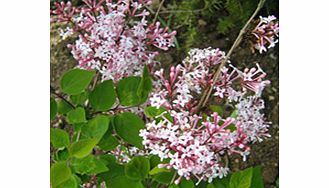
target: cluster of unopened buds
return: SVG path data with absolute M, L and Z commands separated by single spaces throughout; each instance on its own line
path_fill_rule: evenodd
M 278 42 L 279 26 L 275 16 L 271 15 L 272 16 L 264 17 L 260 16 L 258 25 L 256 26 L 252 32 L 252 35 L 254 35 L 253 46 L 253 48 L 258 49 L 260 53 L 265 52 L 266 52 L 268 48 L 270 48 L 274 47 L 277 42 Z
M 161 28 L 159 22 L 148 24 L 146 17 L 150 14 L 144 7 L 151 4 L 152 0 L 120 0 L 113 2 L 110 0 L 84 0 L 85 5 L 79 7 L 75 7 L 69 2 L 54 3 L 56 8 L 50 12 L 54 15 L 51 21 L 62 22 L 72 25 L 64 30 L 60 29 L 60 35 L 65 38 L 76 33 L 78 37 L 74 44 L 70 44 L 69 47 L 73 56 L 79 63 L 78 67 L 85 69 L 94 69 L 100 72 L 103 80 L 111 79 L 117 81 L 122 78 L 133 75 L 139 75 L 143 69 L 144 65 L 151 65 L 157 62 L 153 59 L 158 55 L 158 51 L 152 51 L 151 46 L 155 47 L 162 50 L 166 50 L 173 45 L 174 36 L 177 35 L 175 31 L 169 32 L 167 28 Z
M 208 49 L 193 49 L 189 52 L 189 56 L 181 64 L 171 68 L 168 78 L 164 75 L 164 70 L 157 71 L 156 74 L 160 79 L 155 89 L 151 95 L 150 102 L 151 106 L 159 109 L 163 109 L 163 113 L 153 120 L 146 124 L 146 129 L 140 130 L 140 136 L 143 137 L 143 144 L 150 154 L 158 155 L 161 159 L 169 159 L 169 163 L 160 164 L 159 167 L 164 167 L 177 170 L 178 178 L 174 181 L 177 185 L 184 176 L 187 180 L 195 176 L 199 181 L 206 180 L 210 182 L 217 177 L 221 178 L 227 175 L 228 169 L 223 160 L 224 155 L 238 154 L 242 156 L 244 161 L 250 152 L 250 144 L 270 136 L 267 131 L 270 122 L 266 122 L 261 111 L 264 107 L 264 103 L 260 96 L 265 86 L 270 82 L 262 79 L 267 75 L 258 67 L 241 71 L 231 65 L 223 68 L 221 76 L 216 83 L 213 83 L 213 76 L 214 66 L 221 63 L 226 54 L 218 49 L 206 48 Z M 216 112 L 211 114 L 206 118 L 202 117 L 197 108 L 198 101 L 193 98 L 212 83 L 215 89 L 213 95 L 220 101 L 226 99 L 236 107 L 236 117 L 222 117 Z M 237 84 L 240 89 L 235 89 L 235 84 Z

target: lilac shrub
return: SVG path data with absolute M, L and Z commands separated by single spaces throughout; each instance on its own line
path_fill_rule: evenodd
M 58 99 L 51 98 L 51 120 L 58 116 L 63 117 L 66 128 L 51 127 L 52 154 L 51 183 L 54 188 L 65 187 L 94 186 L 120 187 L 126 185 L 133 187 L 152 187 L 155 181 L 169 186 L 173 183 L 178 184 L 182 181 L 198 184 L 203 181 L 210 183 L 226 177 L 231 173 L 226 159 L 232 155 L 240 155 L 245 162 L 254 143 L 260 142 L 271 136 L 268 132 L 271 123 L 267 121 L 263 112 L 265 105 L 261 94 L 270 83 L 260 65 L 240 70 L 229 61 L 234 46 L 227 53 L 217 48 L 191 49 L 184 61 L 165 70 L 156 60 L 156 56 L 172 47 L 176 32 L 160 26 L 159 22 L 149 23 L 151 0 L 83 0 L 84 4 L 76 7 L 69 2 L 55 3 L 55 9 L 51 11 L 51 21 L 60 24 L 59 34 L 63 40 L 70 38 L 76 41 L 67 45 L 78 64 L 76 68 L 65 73 L 61 79 L 60 88 L 64 95 L 52 89 L 52 95 Z M 248 34 L 253 36 L 253 48 L 262 53 L 275 46 L 278 41 L 279 26 L 274 16 L 260 17 L 258 25 Z M 215 109 L 200 104 L 209 104 L 209 95 L 213 103 L 218 103 Z M 224 112 L 222 107 L 224 104 L 235 108 Z

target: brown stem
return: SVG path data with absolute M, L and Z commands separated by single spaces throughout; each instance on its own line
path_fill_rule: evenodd
M 93 83 L 91 90 L 94 90 L 95 86 L 96 86 L 97 82 L 100 72 L 97 72 L 95 77 Z
M 61 94 L 57 93 L 54 87 L 50 86 L 50 90 L 52 94 L 56 96 L 56 97 L 61 99 L 68 104 L 74 109 L 75 109 L 75 106 L 63 96 Z
M 174 175 L 171 180 L 171 181 L 169 185 L 173 184 L 177 175 L 177 170 Z
M 206 89 L 201 98 L 197 107 L 198 111 L 199 110 L 206 105 L 207 102 L 213 89 L 213 87 L 216 82 L 221 75 L 221 71 L 227 62 L 233 51 L 240 43 L 245 32 L 247 28 L 251 22 L 257 14 L 264 4 L 266 0 L 260 0 L 256 9 L 252 15 L 241 30 L 240 31 L 240 32 L 230 49 L 226 56 L 217 69 L 214 75 L 212 84 L 210 85 L 208 89 Z
M 164 2 L 164 0 L 162 0 L 160 3 L 154 18 L 153 23 L 157 22 L 156 21 L 161 8 Z

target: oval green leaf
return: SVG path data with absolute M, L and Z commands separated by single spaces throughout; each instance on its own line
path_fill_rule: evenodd
M 131 77 L 123 78 L 123 79 L 119 81 L 117 88 L 116 87 L 117 91 L 118 97 L 120 101 L 120 104 L 124 106 L 134 106 L 140 104 L 140 98 L 137 93 L 138 89 L 141 79 L 140 77 L 132 76 Z
M 142 138 L 139 135 L 139 131 L 145 127 L 143 120 L 140 117 L 133 113 L 129 112 L 126 112 L 115 116 L 114 121 L 114 125 L 116 133 L 123 139 L 129 143 L 141 149 L 143 148 L 142 142 Z
M 125 167 L 125 175 L 129 178 L 135 180 L 142 180 L 147 177 L 148 173 L 150 170 L 150 163 L 148 159 L 142 156 L 138 156 L 136 157 L 135 157 L 131 160 L 129 162 Z
M 69 167 L 67 166 L 66 162 L 59 162 L 57 163 L 56 163 L 51 166 L 50 175 L 50 180 L 53 187 L 55 187 L 68 180 L 71 176 L 71 171 Z
M 69 144 L 69 136 L 67 132 L 63 130 L 59 129 L 51 128 L 50 131 L 50 140 L 54 148 L 58 149 L 59 148 L 67 147 Z
M 251 167 L 252 168 L 248 168 L 242 171 L 239 171 L 232 174 L 229 185 L 229 188 L 250 188 L 253 172 L 253 168 Z
M 76 179 L 73 174 L 72 176 L 71 174 L 71 177 L 69 179 L 55 187 L 53 188 L 78 188 L 78 184 Z
M 86 122 L 85 112 L 84 108 L 80 107 L 77 108 L 67 113 L 67 121 L 71 124 L 83 123 Z
M 110 109 L 114 103 L 116 98 L 116 95 L 114 87 L 112 80 L 107 80 L 97 85 L 94 90 L 90 93 L 89 98 L 90 103 L 93 109 L 94 109 L 97 111 L 106 111 Z
M 94 71 L 90 71 L 79 69 L 74 69 L 65 73 L 62 78 L 60 82 L 60 86 L 62 91 L 67 94 L 72 95 L 76 95 L 83 92 L 88 86 L 92 80 L 95 74 L 95 72 Z
M 87 139 L 85 140 L 81 140 L 72 144 L 69 149 L 69 154 L 77 158 L 81 158 L 85 157 L 90 154 L 93 149 L 96 145 L 98 141 L 98 139 Z
M 82 126 L 81 131 L 82 136 L 83 136 L 86 138 L 94 138 L 100 140 L 109 128 L 109 117 L 103 115 L 99 115 L 94 118 L 88 121 L 88 123 Z

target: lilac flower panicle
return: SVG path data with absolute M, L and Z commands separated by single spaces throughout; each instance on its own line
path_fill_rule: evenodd
M 252 36 L 253 34 L 255 38 L 253 45 L 255 49 L 259 50 L 259 53 L 266 52 L 268 48 L 270 48 L 274 47 L 277 42 L 278 42 L 279 28 L 278 22 L 276 21 L 276 17 L 272 15 L 273 16 L 264 17 L 260 16 L 260 20 L 258 24 L 254 29 L 252 32 Z
M 215 84 L 213 81 L 213 67 L 220 64 L 225 57 L 225 53 L 217 49 L 205 48 L 207 49 L 192 49 L 182 63 L 176 66 L 170 68 L 168 76 L 165 76 L 165 69 L 160 69 L 154 73 L 159 78 L 149 100 L 151 106 L 158 108 L 165 108 L 167 111 L 157 117 L 162 120 L 151 120 L 146 124 L 146 128 L 140 131 L 140 135 L 143 139 L 143 144 L 150 154 L 158 155 L 162 161 L 169 158 L 169 163 L 163 163 L 158 166 L 161 168 L 172 168 L 177 171 L 178 177 L 175 181 L 177 185 L 183 176 L 187 179 L 195 177 L 200 181 L 206 181 L 211 182 L 216 178 L 222 178 L 227 175 L 229 170 L 225 165 L 222 155 L 229 154 L 239 154 L 245 161 L 250 153 L 250 144 L 259 141 L 261 141 L 270 135 L 266 132 L 270 124 L 264 120 L 264 116 L 261 111 L 264 107 L 263 101 L 260 97 L 264 87 L 269 84 L 269 80 L 264 80 L 266 74 L 257 64 L 257 68 L 246 69 L 242 72 L 232 65 L 223 68 L 221 76 Z M 229 103 L 236 106 L 237 112 L 237 118 L 225 118 L 220 116 L 215 112 L 205 119 L 197 113 L 196 105 L 199 103 L 194 96 L 199 94 L 206 89 L 209 84 L 213 84 L 214 88 L 213 96 L 219 101 L 227 99 Z M 173 120 L 167 119 L 165 113 L 169 113 Z
M 152 51 L 150 47 L 153 46 L 162 50 L 168 50 L 168 48 L 173 46 L 173 42 L 176 31 L 169 32 L 168 28 L 161 28 L 159 22 L 152 24 L 148 24 L 146 18 L 150 13 L 144 8 L 153 1 L 147 0 L 120 0 L 114 3 L 110 0 L 102 0 L 98 1 L 94 0 L 85 0 L 85 6 L 77 8 L 72 6 L 70 2 L 66 3 L 55 3 L 56 9 L 50 12 L 54 14 L 53 21 L 69 23 L 73 26 L 61 31 L 61 35 L 64 39 L 75 33 L 79 33 L 78 38 L 74 43 L 69 45 L 72 55 L 79 63 L 78 67 L 84 69 L 94 69 L 100 72 L 103 80 L 111 79 L 115 82 L 124 77 L 135 75 L 140 75 L 143 69 L 144 65 L 152 65 L 157 62 L 153 59 L 158 55 L 158 51 Z

